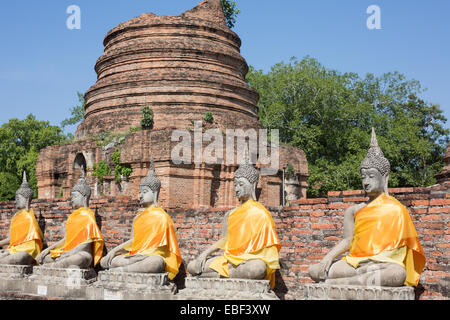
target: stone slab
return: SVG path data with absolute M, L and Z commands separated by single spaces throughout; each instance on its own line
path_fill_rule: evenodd
M 414 288 L 409 286 L 395 287 L 369 286 L 343 285 L 326 284 L 321 283 L 317 284 L 305 284 L 305 299 L 308 300 L 415 300 L 415 295 Z
M 23 290 L 23 283 L 29 276 L 33 270 L 33 266 L 23 265 L 0 265 L 0 292 L 19 292 Z
M 207 278 L 187 277 L 185 280 L 185 289 L 179 291 L 177 298 L 187 300 L 195 299 L 220 300 L 278 300 L 278 298 L 270 288 L 270 284 L 269 280 L 258 280 L 215 278 Z
M 33 271 L 33 266 L 27 265 L 0 265 L 0 278 L 16 279 L 16 278 L 20 279 L 26 277 L 28 277 Z
M 27 280 L 23 282 L 23 290 L 20 291 L 27 294 L 32 294 L 44 297 L 53 298 L 66 298 L 74 300 L 86 298 L 86 290 L 88 286 L 97 280 L 97 273 L 92 269 L 72 269 L 33 267 L 33 274 L 29 276 Z
M 95 300 L 171 300 L 177 291 L 175 284 L 169 282 L 168 273 L 155 274 L 133 273 L 106 271 L 101 271 L 98 275 L 98 281 L 89 287 L 87 291 L 87 298 Z
M 33 269 L 33 273 L 30 277 L 31 280 L 36 280 L 41 282 L 63 284 L 69 285 L 74 283 L 79 284 L 89 284 L 97 280 L 97 274 L 93 269 L 59 268 L 53 268 L 35 267 Z

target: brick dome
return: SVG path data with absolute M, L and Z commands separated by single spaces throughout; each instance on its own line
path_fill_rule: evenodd
M 257 113 L 258 94 L 245 81 L 248 65 L 240 53 L 241 39 L 226 26 L 220 0 L 207 0 L 201 2 L 197 7 L 178 16 L 157 16 L 151 13 L 147 13 L 119 25 L 106 34 L 104 41 L 105 51 L 94 66 L 98 76 L 97 82 L 86 93 L 85 121 L 78 127 L 76 138 L 94 136 L 101 132 L 122 132 L 132 127 L 139 126 L 142 107 L 148 106 L 154 111 L 154 129 L 185 128 L 192 125 L 192 120 L 201 120 L 206 111 L 212 112 L 216 123 L 223 128 L 258 128 Z
M 162 17 L 147 13 L 119 25 L 106 34 L 104 41 L 105 51 L 94 66 L 99 80 L 86 92 L 85 120 L 77 127 L 76 138 L 71 144 L 48 147 L 40 151 L 36 167 L 36 177 L 38 181 L 38 194 L 40 199 L 71 197 L 72 188 L 78 179 L 83 167 L 86 171 L 86 176 L 94 191 L 93 198 L 107 196 L 125 196 L 137 199 L 140 179 L 147 175 L 151 155 L 155 161 L 155 169 L 162 183 L 159 199 L 160 205 L 165 208 L 179 208 L 230 207 L 239 204 L 234 194 L 234 173 L 237 168 L 238 145 L 231 151 L 235 157 L 235 162 L 218 161 L 228 159 L 228 138 L 223 135 L 230 129 L 243 129 L 238 134 L 242 138 L 247 137 L 243 130 L 264 128 L 258 121 L 258 93 L 244 81 L 249 67 L 240 53 L 241 40 L 226 25 L 220 0 L 204 0 L 196 7 L 178 16 L 168 16 Z M 290 164 L 298 176 L 298 185 L 294 187 L 300 199 L 306 197 L 308 166 L 305 153 L 297 148 L 281 145 L 279 149 L 279 169 L 271 175 L 260 175 L 257 192 L 258 200 L 266 206 L 277 206 L 282 204 L 285 190 L 283 170 Z M 200 141 L 194 131 L 193 121 L 202 120 L 207 112 L 213 113 L 213 122 L 204 121 L 202 130 L 218 129 L 227 147 L 217 148 L 217 162 L 211 163 L 202 158 L 199 163 L 195 161 L 195 156 L 202 155 L 211 141 L 200 136 Z M 184 129 L 190 139 L 188 155 L 191 161 L 174 164 L 172 154 L 180 142 L 171 140 L 175 129 Z M 152 130 L 130 131 L 130 127 L 140 127 L 142 116 L 141 108 L 149 106 L 154 113 L 154 126 Z M 116 164 L 111 155 L 118 150 L 120 166 L 132 169 L 129 177 L 114 177 Z M 94 167 L 103 160 L 111 169 L 111 176 L 96 177 Z M 110 140 L 99 139 L 102 132 L 104 137 L 116 137 Z M 195 149 L 199 140 L 202 145 L 202 150 Z M 259 163 L 259 169 L 270 165 Z

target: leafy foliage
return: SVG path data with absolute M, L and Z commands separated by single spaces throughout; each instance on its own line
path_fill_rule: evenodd
M 98 164 L 96 163 L 93 164 L 93 170 L 92 175 L 97 177 L 100 183 L 102 183 L 104 179 L 105 176 L 110 176 L 111 174 L 111 169 L 108 165 L 104 160 L 100 160 Z
M 267 74 L 251 67 L 246 80 L 260 93 L 259 110 L 260 120 L 265 127 L 279 129 L 281 141 L 303 149 L 308 159 L 310 174 L 308 196 L 325 196 L 327 191 L 334 190 L 361 189 L 359 166 L 366 154 L 370 140 L 371 127 L 375 128 L 380 146 L 391 164 L 390 187 L 419 186 L 427 186 L 436 183 L 434 176 L 443 166 L 442 158 L 449 139 L 449 130 L 442 127 L 446 120 L 439 105 L 427 103 L 419 97 L 423 90 L 417 80 L 407 80 L 404 75 L 397 72 L 387 73 L 377 77 L 372 74 L 361 77 L 354 73 L 342 73 L 327 69 L 313 58 L 306 57 L 299 61 L 293 57 L 288 64 L 278 62 Z
M 240 10 L 236 8 L 236 3 L 235 1 L 225 0 L 221 0 L 223 10 L 225 17 L 226 23 L 227 25 L 230 29 L 234 27 L 236 22 L 236 17 L 240 12 Z
M 115 164 L 114 173 L 115 180 L 118 184 L 119 183 L 122 176 L 127 177 L 128 177 L 132 174 L 132 169 L 128 167 L 125 167 L 120 164 L 120 153 L 119 149 L 116 148 L 112 156 L 113 163 Z
M 144 107 L 141 111 L 142 111 L 142 115 L 141 124 L 142 128 L 146 130 L 150 130 L 153 129 L 153 120 L 154 114 L 152 110 L 148 107 Z
M 203 118 L 203 122 L 204 121 L 208 123 L 213 123 L 214 120 L 213 115 L 211 112 L 206 112 Z
M 34 197 L 37 197 L 37 181 L 35 175 L 36 163 L 38 156 L 40 150 L 46 147 L 64 142 L 67 138 L 59 127 L 50 125 L 48 121 L 38 121 L 31 113 L 23 120 L 11 119 L 0 127 L 0 201 L 14 200 L 15 193 L 21 183 L 23 170 L 27 171 L 28 181 L 31 187 L 34 191 Z

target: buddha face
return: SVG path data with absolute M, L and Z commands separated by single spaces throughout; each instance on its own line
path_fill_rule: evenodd
M 77 191 L 73 191 L 72 194 L 71 203 L 72 201 L 72 206 L 75 210 L 76 209 L 84 207 L 87 207 L 87 201 L 86 197 L 81 194 L 81 193 Z
M 235 193 L 239 200 L 241 201 L 245 201 L 249 199 L 253 199 L 254 190 L 255 188 L 254 184 L 250 183 L 246 178 L 241 177 L 239 178 L 234 178 Z
M 31 199 L 29 199 L 24 196 L 20 194 L 16 194 L 15 201 L 15 205 L 16 209 L 20 210 L 29 208 L 29 206 Z
M 386 178 L 378 170 L 374 168 L 368 169 L 361 169 L 362 183 L 364 191 L 370 196 L 376 196 L 384 192 L 386 184 Z
M 157 192 L 153 191 L 149 186 L 140 186 L 139 196 L 139 200 L 141 204 L 145 206 L 149 206 L 156 203 L 157 197 Z

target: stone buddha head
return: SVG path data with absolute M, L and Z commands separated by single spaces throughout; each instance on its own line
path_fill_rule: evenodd
M 161 182 L 157 176 L 155 170 L 153 157 L 151 157 L 151 161 L 150 168 L 146 177 L 141 180 L 139 188 L 139 200 L 141 204 L 145 207 L 151 206 L 152 205 L 157 206 L 157 202 L 161 185 Z
M 27 178 L 25 170 L 23 173 L 23 179 L 22 183 L 20 187 L 16 192 L 15 199 L 15 205 L 16 209 L 20 210 L 24 209 L 29 210 L 30 208 L 32 198 L 34 193 L 32 189 L 30 187 L 27 181 Z
M 75 210 L 76 209 L 84 207 L 84 208 L 88 208 L 91 194 L 91 189 L 85 178 L 84 174 L 84 170 L 82 167 L 81 173 L 82 171 L 81 176 L 72 190 L 72 200 L 71 198 L 72 206 Z
M 361 172 L 363 189 L 370 197 L 375 197 L 383 193 L 388 193 L 388 184 L 390 169 L 390 163 L 385 157 L 378 143 L 374 128 L 372 128 L 372 133 L 370 146 L 367 154 L 360 167 Z
M 259 176 L 259 173 L 249 161 L 247 149 L 246 148 L 244 155 L 243 162 L 235 172 L 234 175 L 234 179 L 235 193 L 241 203 L 242 203 L 248 200 L 256 200 L 256 188 Z

